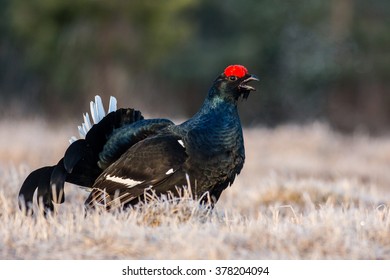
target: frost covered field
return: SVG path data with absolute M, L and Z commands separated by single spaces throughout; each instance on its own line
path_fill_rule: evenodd
M 390 259 L 390 137 L 371 138 L 365 135 L 343 136 L 331 131 L 326 125 L 318 124 L 303 126 L 284 126 L 274 129 L 258 128 L 244 130 L 247 159 L 242 173 L 231 187 L 225 191 L 213 212 L 202 209 L 186 197 L 178 204 L 155 201 L 141 208 L 122 213 L 107 213 L 84 216 L 82 204 L 88 193 L 71 185 L 66 185 L 66 203 L 57 208 L 58 213 L 46 219 L 40 216 L 24 217 L 18 209 L 16 197 L 22 182 L 29 172 L 41 166 L 56 163 L 68 145 L 67 139 L 76 133 L 75 124 L 70 124 L 59 128 L 39 120 L 13 122 L 2 120 L 0 127 L 0 259 Z

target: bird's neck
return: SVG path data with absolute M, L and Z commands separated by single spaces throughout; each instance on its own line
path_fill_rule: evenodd
M 229 102 L 228 102 L 224 99 L 218 96 L 215 96 L 211 98 L 207 97 L 197 114 L 200 115 L 217 114 L 221 115 L 220 118 L 223 115 L 228 115 L 232 113 L 236 114 L 237 112 L 237 103 Z
M 228 98 L 229 95 L 223 94 L 217 86 L 213 85 L 210 89 L 206 98 L 203 104 L 200 109 L 194 117 L 217 113 L 218 114 L 224 114 L 225 110 L 227 115 L 230 112 L 237 112 L 237 100 Z
M 227 127 L 228 126 L 232 126 L 232 128 L 235 128 L 236 124 L 240 124 L 240 121 L 237 108 L 237 102 L 228 102 L 224 99 L 217 96 L 208 96 L 205 100 L 199 111 L 190 119 L 184 123 L 183 122 L 183 127 L 190 127 L 194 124 L 204 126 L 211 126 L 215 129 L 219 126 Z

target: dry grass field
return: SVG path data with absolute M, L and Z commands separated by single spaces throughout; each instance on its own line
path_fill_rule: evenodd
M 83 202 L 88 193 L 72 185 L 66 185 L 66 203 L 57 207 L 57 214 L 46 219 L 39 215 L 28 217 L 22 215 L 17 206 L 17 195 L 20 185 L 29 172 L 41 166 L 56 163 L 68 145 L 68 137 L 76 134 L 76 128 L 74 124 L 57 127 L 38 120 L 19 122 L 1 120 L 0 128 L 0 259 L 390 259 L 390 137 L 371 138 L 363 134 L 344 136 L 336 133 L 323 124 L 315 124 L 303 126 L 288 125 L 273 129 L 253 128 L 244 130 L 247 159 L 242 173 L 231 187 L 224 192 L 213 212 L 203 209 L 186 196 L 178 203 L 169 203 L 165 201 L 154 201 L 147 205 L 121 213 L 108 213 L 84 215 Z

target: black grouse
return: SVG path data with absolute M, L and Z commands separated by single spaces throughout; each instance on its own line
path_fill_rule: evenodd
M 190 119 L 178 125 L 167 119 L 144 119 L 140 111 L 132 109 L 116 109 L 116 100 L 111 97 L 108 115 L 105 114 L 101 99 L 97 96 L 91 104 L 91 112 L 94 125 L 91 124 L 88 114 L 84 115 L 84 123 L 79 128 L 80 133 L 85 139 L 73 139 L 64 156 L 56 165 L 43 167 L 32 172 L 23 183 L 19 195 L 20 206 L 31 210 L 34 193 L 37 188 L 37 199 L 44 211 L 53 210 L 53 203 L 64 203 L 64 181 L 85 187 L 91 191 L 85 203 L 87 209 L 100 207 L 106 210 L 133 205 L 145 199 L 145 195 L 152 193 L 157 196 L 166 195 L 179 196 L 182 187 L 189 186 L 194 197 L 212 205 L 217 202 L 223 190 L 232 184 L 237 174 L 239 174 L 244 164 L 245 154 L 242 130 L 237 108 L 239 98 L 248 98 L 250 92 L 256 90 L 247 83 L 259 80 L 253 75 L 249 74 L 246 68 L 240 65 L 230 65 L 215 80 L 200 110 Z

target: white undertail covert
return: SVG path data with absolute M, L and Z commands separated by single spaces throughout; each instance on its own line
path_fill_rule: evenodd
M 83 118 L 84 122 L 80 125 L 78 127 L 78 131 L 81 139 L 85 138 L 86 135 L 93 125 L 99 123 L 106 115 L 106 114 L 102 101 L 101 97 L 98 95 L 95 96 L 95 101 L 91 101 L 90 104 L 90 111 L 92 119 L 92 123 L 88 112 L 84 114 L 83 113 Z M 117 101 L 115 97 L 111 96 L 109 102 L 108 110 L 107 114 L 117 110 Z M 79 139 L 78 138 L 74 136 L 73 136 L 69 139 L 70 144 L 71 144 Z

